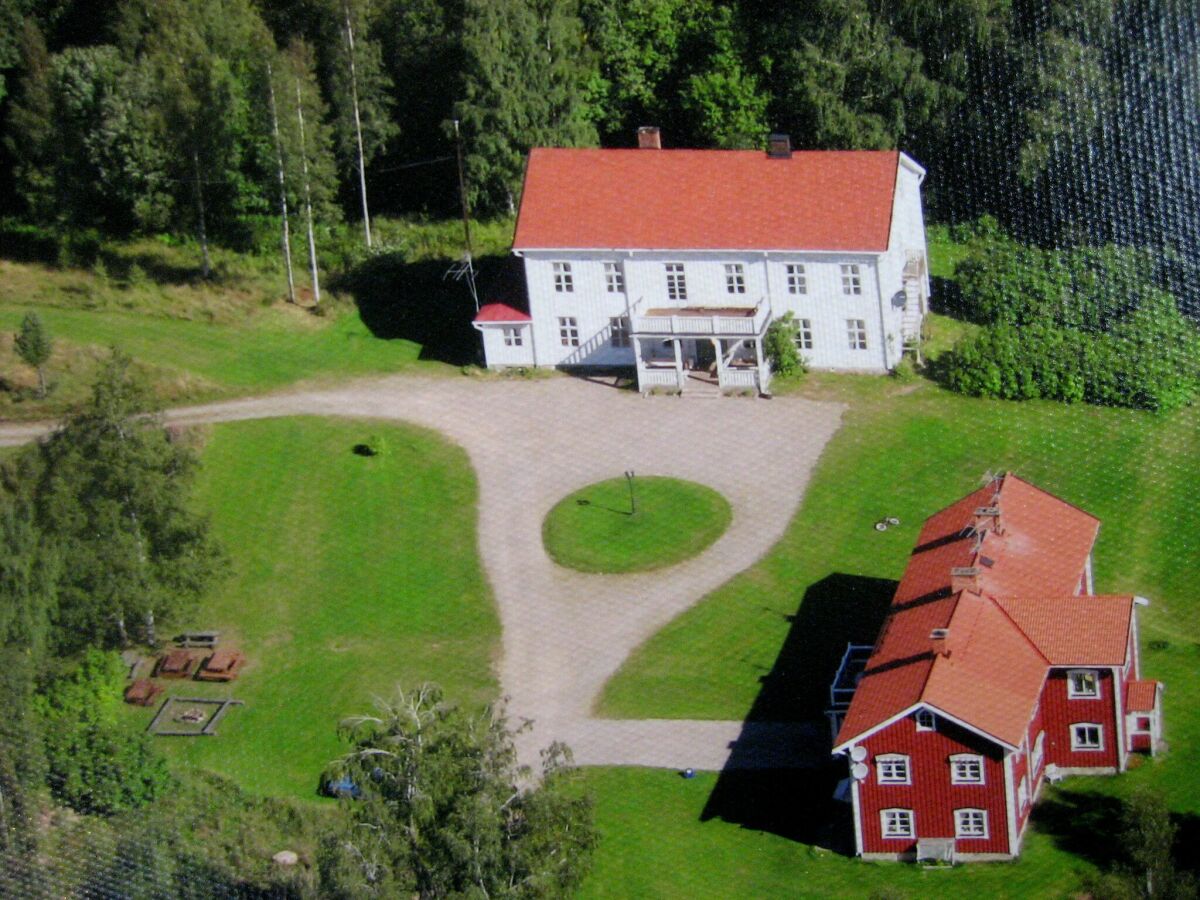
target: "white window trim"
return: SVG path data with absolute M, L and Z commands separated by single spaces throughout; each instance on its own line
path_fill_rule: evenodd
M 840 270 L 841 274 L 842 294 L 848 296 L 862 296 L 862 287 L 861 268 L 860 264 L 841 264 Z
M 607 293 L 625 294 L 625 277 L 623 267 L 621 261 L 605 261 L 604 266 Z
M 523 327 L 517 326 L 502 326 L 502 332 L 503 342 L 505 346 L 523 346 Z
M 803 318 L 805 319 L 797 319 L 797 330 L 795 336 L 795 342 L 798 350 L 813 350 L 815 344 L 813 336 L 812 323 L 811 319 Z
M 936 717 L 934 713 L 927 709 L 920 709 L 915 712 L 916 731 L 936 731 Z M 922 722 L 924 718 L 927 722 Z
M 788 293 L 796 295 L 807 295 L 807 276 L 805 264 L 787 264 L 786 269 L 787 287 Z
M 1099 752 L 1104 750 L 1104 730 L 1102 725 L 1098 723 L 1072 723 L 1070 727 L 1071 729 L 1071 747 L 1072 751 L 1081 752 Z M 1096 745 L 1084 744 L 1079 741 L 1078 728 L 1096 728 L 1098 739 Z
M 986 777 L 983 756 L 976 754 L 962 753 L 964 754 L 953 754 L 949 758 L 951 773 L 951 783 L 957 785 L 984 785 Z M 962 776 L 959 772 L 958 764 L 975 764 L 978 768 L 979 777 L 977 779 Z
M 880 809 L 880 820 L 881 836 L 885 839 L 910 839 L 915 837 L 915 816 L 913 810 L 900 808 Z M 888 833 L 888 820 L 897 814 L 907 817 L 907 830 L 902 833 Z
M 552 266 L 554 277 L 554 284 L 555 292 L 560 293 L 574 293 L 574 286 L 571 262 L 553 262 Z
M 1036 774 L 1040 767 L 1044 756 L 1044 745 L 1045 733 L 1042 729 L 1035 740 L 1032 756 L 1031 771 Z
M 1101 698 L 1100 675 L 1099 670 L 1091 669 L 1072 669 L 1067 671 L 1067 691 L 1069 699 L 1097 699 Z M 1078 688 L 1075 681 L 1076 677 L 1086 677 L 1091 676 L 1093 686 L 1093 690 L 1089 692 Z
M 746 293 L 746 286 L 744 265 L 740 263 L 732 263 L 730 264 L 724 264 L 725 280 L 726 284 L 726 293 L 731 294 L 738 295 Z
M 683 263 L 664 263 L 665 268 L 668 298 L 672 300 L 682 300 L 686 301 L 688 296 L 685 269 Z
M 626 348 L 631 346 L 629 321 L 626 316 L 618 316 L 614 317 L 610 317 L 610 346 L 614 348 Z
M 1029 795 L 1028 776 L 1023 775 L 1018 786 L 1018 806 L 1021 811 L 1028 805 L 1030 797 Z
M 578 320 L 576 317 L 558 317 L 559 333 L 561 346 L 572 347 L 576 347 L 580 345 L 579 339 Z
M 989 838 L 990 832 L 987 810 L 974 808 L 955 809 L 955 839 L 971 839 L 982 840 Z M 982 825 L 982 833 L 973 831 L 968 832 L 964 826 L 969 821 L 976 821 L 981 819 Z
M 865 351 L 869 348 L 866 320 L 862 319 L 846 319 L 846 332 L 848 347 L 851 351 Z
M 911 785 L 911 761 L 907 755 L 899 754 L 884 754 L 875 756 L 877 783 L 889 785 Z M 891 764 L 903 764 L 903 778 L 892 776 L 885 777 L 883 768 Z

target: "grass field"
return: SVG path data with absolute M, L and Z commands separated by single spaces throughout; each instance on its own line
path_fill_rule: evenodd
M 583 571 L 613 573 L 644 571 L 669 566 L 699 554 L 723 534 L 731 519 L 731 507 L 718 492 L 697 483 L 659 476 L 635 477 L 636 510 L 631 509 L 630 486 L 624 477 L 590 485 L 564 498 L 550 510 L 543 524 L 543 541 L 549 556 L 558 564 Z
M 229 552 L 229 574 L 187 626 L 221 630 L 223 646 L 243 648 L 249 660 L 239 679 L 229 685 L 171 682 L 171 694 L 186 696 L 233 696 L 246 702 L 223 718 L 216 737 L 155 739 L 177 765 L 195 766 L 225 774 L 253 793 L 312 798 L 323 766 L 341 751 L 334 731 L 341 717 L 371 710 L 371 697 L 430 679 L 443 684 L 449 697 L 470 705 L 493 700 L 498 692 L 491 664 L 498 649 L 499 625 L 476 551 L 476 484 L 464 452 L 429 431 L 377 423 L 296 418 L 216 425 L 204 453 L 196 502 L 211 515 L 215 533 Z M 354 454 L 353 447 L 371 435 L 385 437 L 388 453 L 370 458 Z M 152 711 L 128 709 L 132 723 L 144 727 Z

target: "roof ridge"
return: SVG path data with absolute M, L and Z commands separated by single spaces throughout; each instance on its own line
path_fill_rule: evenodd
M 1012 472 L 1007 472 L 1001 477 L 1005 480 L 1012 478 L 1024 485 L 1073 509 L 1094 520 L 1099 525 L 1103 523 L 1098 517 L 1079 506 L 1064 499 Z
M 992 595 L 986 595 L 987 597 L 1026 642 L 1042 660 L 1047 667 L 1051 666 L 1050 660 L 1037 644 L 1020 625 L 1004 605 L 1003 598 L 996 597 Z

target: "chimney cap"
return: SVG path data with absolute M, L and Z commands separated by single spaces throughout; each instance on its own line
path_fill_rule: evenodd
M 933 640 L 946 640 L 949 636 L 949 629 L 944 627 L 931 629 L 930 638 Z
M 974 515 L 978 517 L 999 517 L 1000 513 L 999 506 L 983 506 L 977 507 L 974 511 Z
M 768 136 L 767 145 L 767 154 L 768 158 L 777 159 L 786 159 L 791 157 L 792 153 L 790 138 L 789 134 L 781 133 L 773 133 Z
M 966 578 L 975 577 L 981 574 L 981 569 L 972 565 L 971 567 L 951 567 L 951 577 L 962 577 Z
M 641 126 L 637 129 L 638 145 L 640 149 L 661 149 L 661 129 L 657 126 Z

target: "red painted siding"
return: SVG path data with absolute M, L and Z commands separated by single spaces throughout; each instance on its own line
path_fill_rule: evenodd
M 1118 767 L 1118 732 L 1114 715 L 1114 683 L 1112 671 L 1108 669 L 1099 669 L 1100 696 L 1095 699 L 1072 699 L 1068 698 L 1066 670 L 1054 669 L 1049 672 L 1041 697 L 1041 706 L 1045 719 L 1046 741 L 1045 761 L 1065 768 Z M 1095 723 L 1103 727 L 1103 749 L 1099 751 L 1072 751 L 1071 726 L 1077 723 Z
M 869 754 L 866 761 L 870 775 L 860 783 L 860 803 L 863 851 L 867 853 L 906 853 L 915 849 L 915 839 L 883 839 L 880 810 L 894 808 L 913 809 L 916 837 L 955 837 L 954 809 L 973 808 L 988 810 L 988 839 L 958 839 L 957 848 L 960 853 L 1009 853 L 1003 759 L 1001 747 L 939 718 L 936 731 L 917 731 L 913 717 L 908 716 L 862 742 Z M 984 757 L 984 785 L 955 785 L 951 783 L 950 755 L 973 752 Z M 910 785 L 880 785 L 875 757 L 892 753 L 907 755 L 910 759 Z

